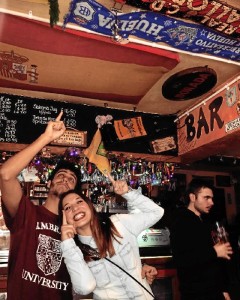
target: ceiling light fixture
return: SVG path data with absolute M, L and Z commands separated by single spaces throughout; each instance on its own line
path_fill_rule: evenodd
M 112 10 L 115 16 L 115 21 L 112 27 L 112 38 L 111 36 L 112 41 L 118 43 L 122 44 L 126 44 L 130 41 L 128 39 L 124 39 L 120 34 L 120 30 L 119 23 L 118 15 L 117 15 L 119 11 L 116 9 L 112 8 Z

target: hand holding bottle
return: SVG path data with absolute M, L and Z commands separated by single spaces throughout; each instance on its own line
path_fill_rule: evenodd
M 212 237 L 214 244 L 221 243 L 225 243 L 229 242 L 228 238 L 228 234 L 225 228 L 219 221 L 215 222 L 214 229 L 212 231 Z
M 231 259 L 231 255 L 233 254 L 233 251 L 231 246 L 229 242 L 225 243 L 220 243 L 220 242 L 216 244 L 215 243 L 214 248 L 217 254 L 217 257 L 223 258 L 229 260 Z

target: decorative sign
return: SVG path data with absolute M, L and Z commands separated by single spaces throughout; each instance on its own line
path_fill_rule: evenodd
M 167 138 L 157 139 L 155 140 L 150 143 L 154 153 L 159 153 L 174 149 L 177 147 L 175 142 L 174 137 L 165 137 Z
M 160 13 L 179 18 L 190 19 L 198 23 L 206 26 L 215 30 L 223 33 L 234 38 L 240 38 L 240 10 L 237 9 L 228 5 L 227 1 L 222 2 L 218 1 L 206 0 L 203 1 L 195 0 L 132 0 L 126 0 L 126 4 L 147 10 Z
M 37 66 L 31 63 L 30 67 L 28 63 L 30 59 L 26 57 L 16 53 L 13 52 L 15 51 L 8 52 L 4 51 L 0 51 L 0 62 L 1 60 L 0 68 L 0 72 L 1 76 L 6 78 L 10 78 L 22 81 L 27 81 L 27 80 L 31 83 L 37 83 L 38 79 Z
M 163 96 L 169 100 L 181 101 L 182 100 L 187 100 L 198 97 L 204 94 L 210 90 L 214 87 L 217 81 L 217 75 L 214 70 L 207 67 L 196 67 L 194 68 L 190 68 L 175 74 L 165 81 L 162 87 L 162 92 Z
M 123 140 L 133 138 L 139 137 L 147 135 L 142 122 L 142 118 L 141 117 L 138 117 L 134 118 L 126 119 L 114 121 L 114 125 L 116 133 L 119 139 L 119 140 Z
M 227 123 L 225 127 L 226 129 L 226 133 L 228 133 L 235 130 L 240 128 L 240 119 L 239 117 Z
M 240 121 L 238 111 L 237 101 L 233 102 L 233 106 L 228 104 L 228 98 L 224 89 L 206 102 L 199 106 L 184 117 L 179 119 L 178 128 L 178 150 L 180 156 L 187 154 L 189 155 L 194 154 L 203 146 L 207 149 L 207 145 L 231 134 L 240 133 Z M 234 86 L 238 92 L 236 96 L 239 100 L 239 91 L 237 87 L 239 83 L 239 80 L 229 88 L 233 90 Z
M 71 146 L 82 147 L 86 147 L 87 145 L 87 133 L 86 131 L 82 131 L 66 130 L 64 134 L 58 139 L 53 141 L 51 144 L 55 145 L 64 146 Z
M 158 13 L 145 11 L 122 14 L 118 15 L 116 21 L 116 15 L 98 2 L 91 0 L 81 1 L 83 0 L 72 0 L 71 7 L 69 12 L 66 16 L 64 22 L 64 27 L 68 23 L 73 23 L 88 29 L 108 36 L 113 37 L 113 30 L 117 21 L 118 33 L 123 39 L 127 39 L 131 35 L 156 43 L 162 42 L 176 48 L 193 53 L 200 53 L 209 54 L 235 61 L 240 61 L 240 41 L 209 29 L 206 27 L 181 21 Z
M 231 88 L 229 87 L 226 92 L 227 105 L 229 106 L 233 106 L 236 103 L 237 99 L 237 91 L 236 86 L 234 86 Z

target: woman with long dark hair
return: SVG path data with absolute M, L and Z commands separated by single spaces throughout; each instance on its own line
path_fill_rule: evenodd
M 130 190 L 126 182 L 121 180 L 116 181 L 110 176 L 109 176 L 114 188 L 115 193 L 124 197 L 127 201 L 130 211 L 135 211 L 135 213 L 113 215 L 109 217 L 103 217 L 95 211 L 95 208 L 89 199 L 83 195 L 72 190 L 62 195 L 59 204 L 59 209 L 63 217 L 61 230 L 62 232 L 62 249 L 64 260 L 70 275 L 74 291 L 78 294 L 85 295 L 93 292 L 94 299 L 100 299 L 104 300 L 111 299 L 130 299 L 147 300 L 153 299 L 150 287 L 145 278 L 143 279 L 141 275 L 142 268 L 137 239 L 137 236 L 144 230 L 152 226 L 162 218 L 164 210 L 147 197 L 141 194 L 140 190 Z

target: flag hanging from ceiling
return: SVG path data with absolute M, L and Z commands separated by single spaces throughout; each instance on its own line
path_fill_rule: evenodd
M 240 61 L 240 41 L 209 29 L 203 26 L 189 23 L 153 12 L 147 11 L 142 11 L 116 15 L 113 11 L 108 10 L 107 8 L 93 0 L 73 0 L 69 12 L 65 17 L 64 26 L 68 23 L 73 23 L 90 30 L 96 32 L 109 36 L 118 41 L 121 37 L 123 41 L 128 39 L 130 35 L 156 43 L 163 42 L 177 49 L 193 53 L 211 54 L 211 55 L 235 61 Z
M 214 30 L 222 33 L 233 38 L 240 38 L 240 11 L 239 9 L 228 4 L 227 1 L 216 0 L 212 1 L 186 0 L 166 0 L 162 1 L 156 0 L 157 1 L 135 0 L 126 0 L 126 4 L 140 8 L 144 10 L 148 10 L 167 15 L 174 17 L 191 20 L 195 22 L 210 28 Z
M 106 175 L 111 172 L 111 169 L 109 161 L 107 157 L 107 153 L 104 147 L 104 145 L 102 139 L 101 133 L 99 129 L 98 128 L 94 136 L 90 145 L 87 149 L 84 150 L 84 154 L 88 157 L 89 161 L 95 164 L 98 169 L 105 175 Z

